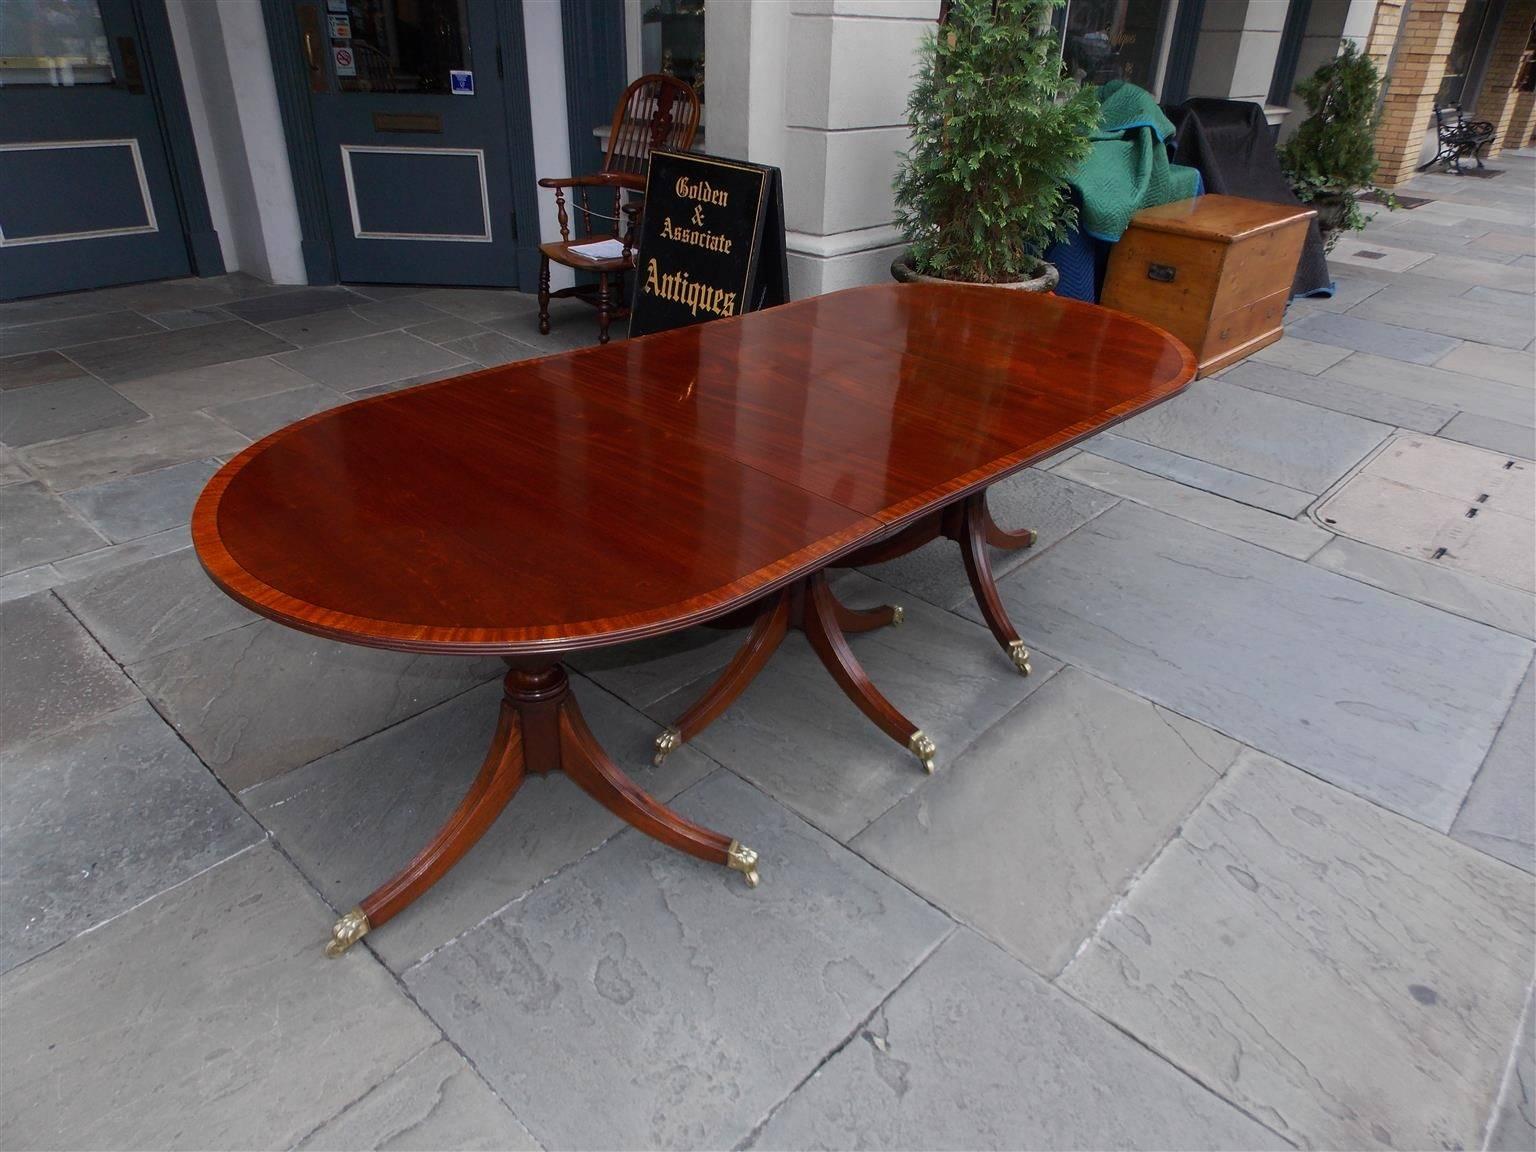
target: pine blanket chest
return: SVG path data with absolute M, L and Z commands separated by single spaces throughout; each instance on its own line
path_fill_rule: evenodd
M 1203 377 L 1242 358 L 1282 336 L 1284 312 L 1313 209 L 1221 195 L 1208 195 L 1147 209 L 1137 213 L 1111 255 L 1101 304 L 1150 321 L 1181 339 L 1193 352 Z

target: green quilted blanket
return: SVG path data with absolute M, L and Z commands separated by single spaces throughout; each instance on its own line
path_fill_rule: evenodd
M 1175 130 L 1149 91 L 1122 80 L 1114 80 L 1100 88 L 1101 113 L 1099 130 L 1093 135 L 1093 149 L 1068 180 L 1082 201 L 1079 229 L 1097 239 L 1114 242 L 1120 238 L 1133 215 L 1141 209 L 1195 196 L 1201 187 L 1198 169 L 1170 163 L 1164 142 Z

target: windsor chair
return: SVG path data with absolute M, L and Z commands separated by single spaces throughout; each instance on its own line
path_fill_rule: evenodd
M 561 240 L 541 243 L 538 293 L 540 334 L 549 334 L 549 304 L 552 299 L 575 297 L 597 307 L 600 343 L 608 343 L 610 322 L 629 315 L 623 294 L 624 274 L 632 268 L 638 206 L 626 197 L 644 190 L 650 154 L 655 149 L 686 151 L 691 147 L 700 121 L 700 100 L 692 86 L 671 76 L 651 73 L 629 84 L 615 110 L 601 171 L 589 175 L 539 179 L 539 187 L 554 189 Z M 579 271 L 597 273 L 597 284 L 581 283 L 554 291 L 550 289 L 550 261 Z M 571 250 L 604 239 L 619 240 L 623 252 L 608 259 L 591 259 Z M 581 228 L 574 237 L 564 190 L 571 189 Z M 600 210 L 610 204 L 605 194 L 599 208 L 592 205 L 592 190 L 612 193 L 611 214 Z

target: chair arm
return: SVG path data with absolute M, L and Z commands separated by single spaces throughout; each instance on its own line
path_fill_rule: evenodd
M 616 173 L 595 173 L 587 175 L 564 178 L 543 178 L 538 180 L 538 186 L 544 188 L 585 187 L 633 188 L 643 188 L 643 182 L 633 183 L 636 178 L 628 174 Z

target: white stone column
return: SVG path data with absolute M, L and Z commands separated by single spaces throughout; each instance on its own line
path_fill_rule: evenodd
M 791 289 L 796 298 L 885 279 L 901 244 L 893 219 L 892 181 L 908 142 L 905 108 L 922 36 L 934 28 L 940 0 L 787 0 L 781 3 L 751 4 L 736 0 L 711 0 L 705 27 L 710 74 L 710 151 L 782 167 L 784 178 Z

